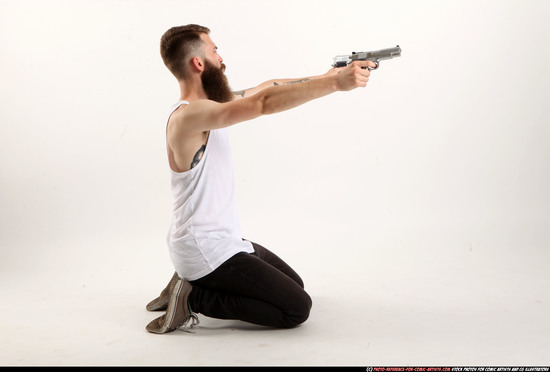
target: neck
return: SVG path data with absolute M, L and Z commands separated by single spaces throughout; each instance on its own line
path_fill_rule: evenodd
M 202 82 L 199 80 L 188 80 L 179 80 L 180 96 L 180 100 L 184 100 L 190 102 L 201 99 L 206 99 L 208 98 L 202 86 Z

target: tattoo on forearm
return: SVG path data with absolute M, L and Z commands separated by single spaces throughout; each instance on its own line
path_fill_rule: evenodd
M 200 161 L 205 151 L 206 145 L 202 145 L 202 146 L 196 153 L 191 164 L 190 169 L 194 168 Z
M 300 83 L 305 82 L 311 80 L 309 79 L 306 78 L 302 79 L 293 81 L 289 81 L 281 83 L 275 81 L 273 84 L 275 86 L 283 85 Z M 243 99 L 245 96 L 246 92 L 254 88 L 248 88 L 250 89 L 246 89 L 233 92 L 234 95 L 237 96 L 241 96 Z
M 284 82 L 282 85 L 301 83 L 304 82 L 311 80 L 309 79 L 300 79 L 300 80 Z M 280 85 L 282 84 L 280 84 L 276 82 L 274 82 L 274 86 L 276 86 Z

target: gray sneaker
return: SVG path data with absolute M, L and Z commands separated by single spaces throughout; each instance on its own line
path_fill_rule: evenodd
M 179 278 L 178 274 L 175 272 L 173 276 L 170 281 L 166 287 L 160 294 L 160 296 L 150 302 L 146 306 L 147 311 L 161 311 L 166 310 L 169 300 L 170 293 L 171 293 L 174 286 Z
M 174 286 L 169 298 L 166 314 L 159 317 L 150 322 L 146 327 L 147 332 L 160 334 L 167 333 L 175 330 L 184 325 L 186 331 L 187 331 L 200 323 L 199 322 L 197 315 L 191 312 L 188 303 L 188 297 L 192 290 L 192 285 L 186 280 L 178 278 Z

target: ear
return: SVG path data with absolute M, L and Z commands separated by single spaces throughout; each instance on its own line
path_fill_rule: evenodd
M 204 69 L 205 68 L 204 63 L 200 57 L 197 56 L 192 58 L 191 63 L 192 67 L 198 71 L 198 72 L 202 72 Z

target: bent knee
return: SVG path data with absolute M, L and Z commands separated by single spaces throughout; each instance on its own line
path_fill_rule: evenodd
M 312 306 L 312 300 L 308 294 L 304 292 L 304 295 L 297 301 L 292 304 L 292 310 L 286 314 L 286 320 L 284 326 L 286 328 L 292 328 L 297 326 L 305 322 L 309 317 Z

